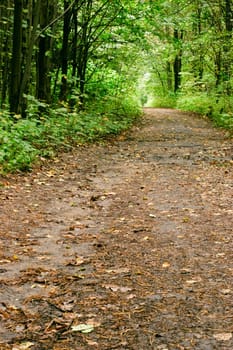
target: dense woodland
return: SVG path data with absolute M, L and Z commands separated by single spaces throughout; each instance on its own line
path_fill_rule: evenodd
M 140 113 L 141 105 L 154 106 L 177 107 L 181 109 L 194 111 L 207 115 L 220 125 L 233 129 L 233 81 L 232 76 L 233 42 L 232 38 L 233 26 L 233 0 L 159 0 L 155 1 L 131 0 L 1 0 L 0 9 L 0 154 L 1 172 L 16 170 L 27 170 L 35 160 L 53 156 L 58 148 L 69 149 L 74 144 L 93 140 L 108 134 L 114 134 L 128 127 Z

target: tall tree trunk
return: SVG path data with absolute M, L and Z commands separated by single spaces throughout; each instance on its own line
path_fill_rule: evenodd
M 38 50 L 37 61 L 37 98 L 42 101 L 49 104 L 51 101 L 51 85 L 50 87 L 51 82 L 50 71 L 51 63 L 49 51 L 51 50 L 51 37 L 45 32 L 39 38 Z M 54 7 L 53 6 L 53 0 L 41 0 L 40 17 L 40 22 L 42 30 L 46 28 L 52 20 Z
M 69 5 L 69 1 L 65 0 L 64 1 L 64 11 L 65 13 L 63 23 L 63 38 L 61 54 L 62 77 L 62 78 L 60 94 L 60 100 L 64 102 L 67 98 L 67 81 L 68 63 L 69 43 L 69 36 L 71 29 L 70 21 L 71 19 L 71 13 L 72 15 L 71 9 L 67 11 Z
M 232 0 L 225 0 L 225 24 L 226 34 L 225 41 L 223 47 L 224 54 L 223 75 L 223 79 L 226 84 L 226 93 L 231 96 L 231 90 L 230 82 L 232 74 L 232 63 L 231 50 L 230 43 L 232 38 L 233 26 L 233 9 Z
M 167 88 L 169 92 L 172 92 L 172 66 L 171 62 L 167 61 L 166 63 L 166 67 L 167 83 Z
M 86 78 L 86 74 L 88 58 L 88 45 L 87 43 L 81 48 L 80 49 L 80 54 L 78 64 L 78 77 L 80 96 L 81 102 L 83 102 L 83 97 L 85 92 Z
M 4 39 L 3 45 L 1 53 L 3 57 L 2 58 L 1 67 L 2 65 L 1 78 L 1 107 L 3 108 L 7 98 L 7 94 L 9 85 L 9 75 L 11 62 L 8 54 L 9 46 L 9 38 L 7 34 L 6 37 Z
M 200 42 L 195 48 L 196 51 L 193 52 L 194 59 L 193 60 L 193 73 L 196 80 L 198 86 L 200 86 L 204 73 L 204 58 L 203 47 L 203 43 Z M 194 35 L 196 39 L 200 39 L 202 35 L 202 13 L 203 9 L 202 4 L 198 1 L 197 1 L 194 20 L 193 27 L 193 29 Z
M 11 64 L 11 79 L 10 83 L 9 96 L 10 112 L 16 114 L 20 114 L 20 106 L 19 95 L 21 80 L 21 74 L 22 52 L 22 30 L 23 8 L 23 0 L 14 0 L 14 16 L 13 39 L 12 59 Z
M 182 44 L 181 42 L 183 38 L 183 31 L 179 32 L 176 28 L 174 31 L 174 37 L 175 43 L 178 47 L 173 66 L 174 72 L 174 90 L 175 94 L 179 89 L 181 84 L 181 78 L 182 60 Z
M 30 33 L 28 36 L 27 53 L 26 51 L 25 65 L 24 72 L 23 72 L 19 95 L 21 102 L 23 99 L 23 94 L 27 92 L 28 92 L 28 88 L 27 88 L 30 77 L 31 71 L 31 65 L 33 53 L 33 48 L 36 41 L 36 35 L 38 27 L 39 21 L 40 8 L 41 0 L 37 0 L 34 4 L 33 9 L 31 15 L 31 24 L 33 24 L 32 31 L 30 28 Z M 26 109 L 26 104 L 25 107 Z
M 86 82 L 86 74 L 89 52 L 89 48 L 90 42 L 89 44 L 90 36 L 89 38 L 90 33 L 89 33 L 91 22 L 92 16 L 93 16 L 92 12 L 93 0 L 88 0 L 85 5 L 82 16 L 81 31 L 78 48 L 77 72 L 78 76 L 77 78 L 79 93 L 80 91 L 80 100 L 83 105 L 84 99 L 85 88 Z
M 227 32 L 230 33 L 233 31 L 233 7 L 232 0 L 225 0 L 225 24 Z
M 2 0 L 0 7 L 0 92 L 1 108 L 4 108 L 5 103 L 6 103 L 9 85 L 9 79 L 11 68 L 11 58 L 10 54 L 12 51 L 12 39 L 11 16 L 12 0 Z
M 215 57 L 215 61 L 214 59 L 215 65 L 215 87 L 218 88 L 220 86 L 222 78 L 222 50 L 220 49 L 216 52 Z
M 77 61 L 77 50 L 78 32 L 78 17 L 77 19 L 78 14 L 78 10 L 76 6 L 75 5 L 72 12 L 73 22 L 73 27 L 74 27 L 73 31 L 72 46 L 72 76 L 73 78 L 76 77 Z

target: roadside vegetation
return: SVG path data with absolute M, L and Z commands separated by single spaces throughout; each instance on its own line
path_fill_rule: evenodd
M 0 173 L 30 170 L 34 163 L 54 157 L 61 151 L 69 151 L 75 146 L 96 141 L 100 141 L 108 136 L 113 136 L 129 128 L 141 114 L 141 109 L 131 101 L 126 99 L 123 101 L 115 98 L 109 99 L 100 104 L 94 105 L 81 112 L 68 112 L 66 107 L 56 108 L 46 108 L 46 113 L 42 114 L 38 118 L 36 113 L 29 117 L 24 119 L 20 118 L 16 121 L 12 120 L 11 116 L 5 112 L 0 117 L 0 121 L 2 128 L 0 135 Z
M 150 44 L 148 48 L 150 66 L 145 83 L 145 88 L 147 95 L 147 106 L 176 108 L 186 111 L 193 111 L 209 117 L 216 126 L 227 128 L 232 134 L 233 128 L 233 81 L 232 77 L 233 41 L 233 5 L 231 0 L 211 1 L 184 1 L 164 1 L 160 11 L 154 12 L 155 22 L 163 25 L 159 28 L 155 28 L 154 32 L 148 32 L 147 37 Z M 153 18 L 151 23 L 153 27 Z

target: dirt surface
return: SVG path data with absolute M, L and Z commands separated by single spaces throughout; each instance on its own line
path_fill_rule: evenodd
M 25 350 L 93 350 L 192 350 L 233 349 L 233 167 L 233 144 L 224 132 L 214 129 L 208 121 L 197 116 L 168 109 L 145 109 L 145 116 L 141 124 L 114 140 L 103 144 L 80 147 L 71 153 L 63 155 L 52 163 L 23 176 L 12 176 L 1 179 L 0 206 L 0 349 Z

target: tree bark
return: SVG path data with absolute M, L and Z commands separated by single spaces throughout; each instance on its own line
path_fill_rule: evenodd
M 181 42 L 183 38 L 183 31 L 179 32 L 176 28 L 174 31 L 174 37 L 175 43 L 178 47 L 176 56 L 174 62 L 173 66 L 174 72 L 174 90 L 175 94 L 180 88 L 181 82 L 181 78 L 182 60 L 182 51 Z
M 66 101 L 67 97 L 67 81 L 68 63 L 69 43 L 69 36 L 71 29 L 70 21 L 72 12 L 71 9 L 67 11 L 69 5 L 69 1 L 65 0 L 64 1 L 64 14 L 65 12 L 63 23 L 63 38 L 61 54 L 62 79 L 60 94 L 60 101 Z
M 51 41 L 51 37 L 45 31 L 39 38 L 38 50 L 37 61 L 37 88 L 36 86 L 37 93 L 37 97 L 39 100 L 49 104 L 51 101 L 51 80 L 50 71 L 51 63 L 50 59 Z M 54 6 L 53 5 L 53 1 L 45 0 L 41 0 L 40 19 L 41 29 L 43 30 L 51 21 L 53 17 Z
M 223 79 L 226 85 L 225 88 L 227 94 L 231 96 L 231 90 L 230 82 L 232 74 L 232 63 L 231 52 L 231 48 L 229 44 L 231 42 L 233 29 L 233 15 L 232 0 L 225 0 L 225 26 L 226 32 L 225 41 L 223 47 L 224 54 L 223 75 Z
M 15 0 L 14 3 L 15 7 L 14 8 L 14 16 L 13 39 L 13 47 L 12 51 L 11 70 L 11 79 L 10 83 L 9 96 L 10 112 L 16 114 L 21 113 L 20 108 L 19 99 L 19 95 L 21 80 L 21 74 L 22 52 L 22 31 L 23 9 L 23 0 Z
M 10 53 L 12 52 L 12 34 L 10 10 L 9 10 L 12 6 L 12 1 L 8 0 L 2 0 L 0 7 L 0 92 L 1 108 L 3 108 L 7 100 L 10 77 L 11 67 L 11 57 Z M 5 21 L 2 19 L 5 18 Z
M 33 25 L 33 27 L 28 38 L 28 46 L 26 54 L 25 62 L 25 66 L 20 87 L 19 96 L 21 102 L 23 98 L 23 94 L 26 93 L 27 88 L 30 77 L 33 52 L 33 48 L 36 40 L 36 35 L 39 22 L 40 7 L 41 1 L 42 0 L 37 0 L 37 1 L 34 5 L 33 10 L 31 14 L 31 21 Z

